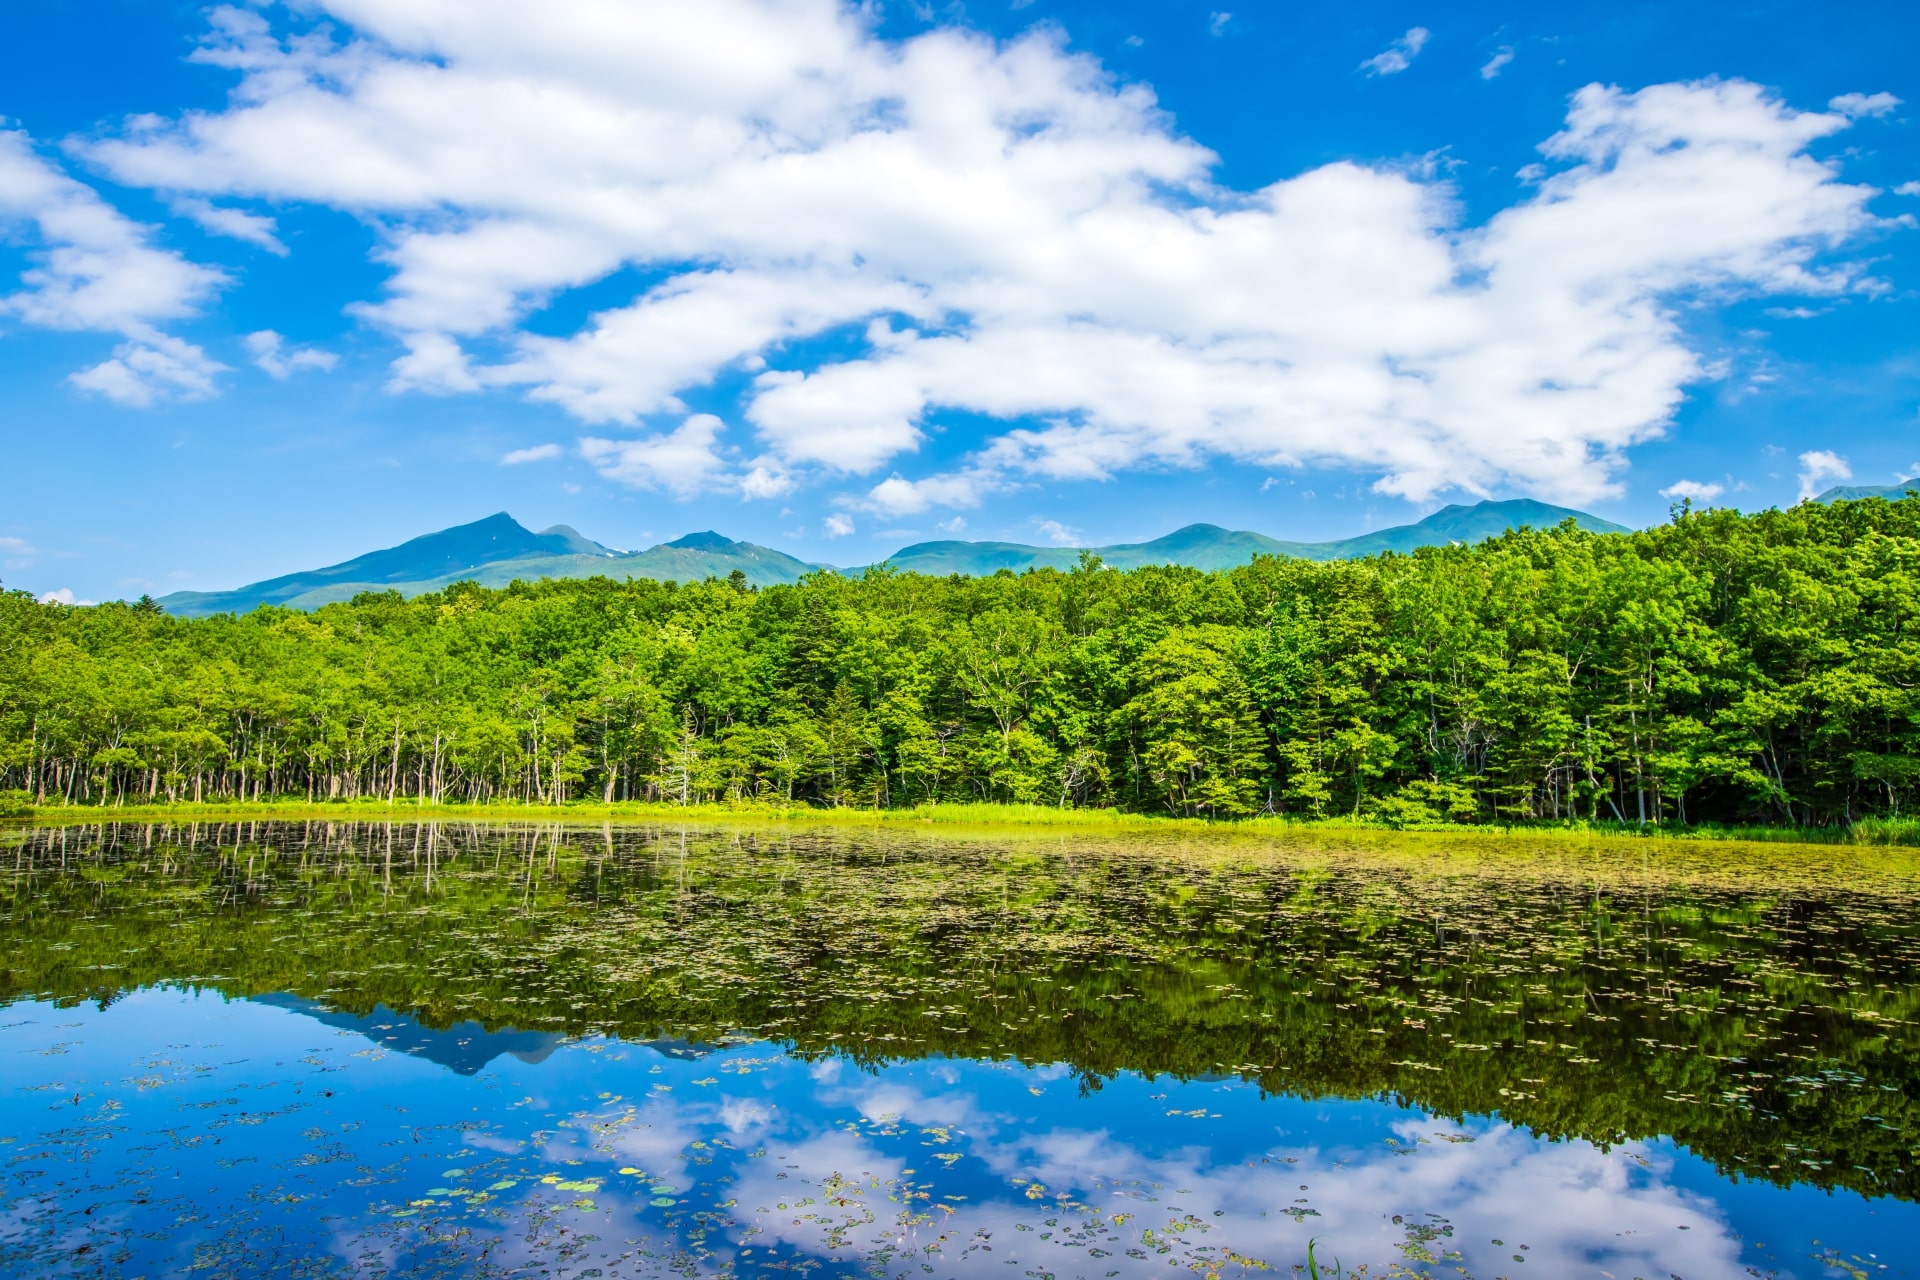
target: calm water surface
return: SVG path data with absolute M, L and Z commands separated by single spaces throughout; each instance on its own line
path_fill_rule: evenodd
M 1534 848 L 1405 838 L 1368 846 L 791 830 L 231 824 L 40 829 L 0 835 L 8 881 L 0 912 L 0 1273 L 25 1276 L 1134 1276 L 1291 1274 L 1338 1258 L 1349 1275 L 1663 1279 L 1920 1275 L 1920 1078 L 1920 885 L 1907 864 L 1865 853 L 1631 845 Z

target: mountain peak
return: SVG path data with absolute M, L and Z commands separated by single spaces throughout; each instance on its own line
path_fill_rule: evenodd
M 679 549 L 705 551 L 723 551 L 738 545 L 735 541 L 710 530 L 701 532 L 691 533 L 662 545 Z
M 556 524 L 540 532 L 537 536 L 556 554 L 574 554 L 608 556 L 617 554 L 613 550 L 586 537 L 570 526 L 563 524 Z

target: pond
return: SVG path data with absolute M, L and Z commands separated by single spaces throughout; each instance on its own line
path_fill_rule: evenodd
M 0 837 L 8 881 L 0 912 L 0 1274 L 47 1276 L 1150 1276 L 1335 1275 L 1640 1280 L 1920 1275 L 1920 923 L 1915 865 L 1897 851 L 1403 836 L 1138 836 L 865 828 L 234 823 L 18 828 Z

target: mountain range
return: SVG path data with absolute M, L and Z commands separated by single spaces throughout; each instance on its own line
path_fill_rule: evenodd
M 297 572 L 221 592 L 175 592 L 158 601 L 172 614 L 189 617 L 247 611 L 264 603 L 308 610 L 371 590 L 398 590 L 407 597 L 433 591 L 464 579 L 497 588 L 513 581 L 598 576 L 690 581 L 742 572 L 757 586 L 793 583 L 806 573 L 836 568 L 709 532 L 696 533 L 640 551 L 619 551 L 593 541 L 564 525 L 533 533 L 503 512 L 320 569 Z M 1149 542 L 1090 548 L 1106 563 L 1122 569 L 1152 564 L 1178 564 L 1209 570 L 1245 564 L 1259 553 L 1319 560 L 1366 557 L 1385 551 L 1407 552 L 1421 546 L 1477 542 L 1522 526 L 1548 528 L 1568 519 L 1594 532 L 1619 533 L 1627 529 L 1588 514 L 1530 500 L 1511 500 L 1442 508 L 1418 522 L 1332 542 L 1286 542 L 1255 533 L 1196 523 Z M 934 541 L 907 546 L 881 562 L 905 573 L 980 575 L 1039 567 L 1072 568 L 1081 549 L 1000 542 Z

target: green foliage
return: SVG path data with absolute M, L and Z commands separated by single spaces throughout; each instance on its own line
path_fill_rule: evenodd
M 789 586 L 583 579 L 487 588 L 464 582 L 413 599 L 372 591 L 307 614 L 272 608 L 187 622 L 138 604 L 76 609 L 0 595 L 0 784 L 45 805 L 415 799 L 425 803 L 720 802 L 887 809 L 953 802 L 1105 808 L 1193 817 L 1346 817 L 1403 826 L 1543 820 L 1661 825 L 1769 823 L 1812 829 L 1903 818 L 1919 789 L 1920 504 L 1871 500 L 1759 513 L 1680 512 L 1671 524 L 1634 534 L 1521 530 L 1481 543 L 1334 562 L 1268 557 L 1229 571 L 1147 566 L 1120 573 L 1085 555 L 1074 567 L 962 579 L 873 569 L 854 579 L 823 571 Z

